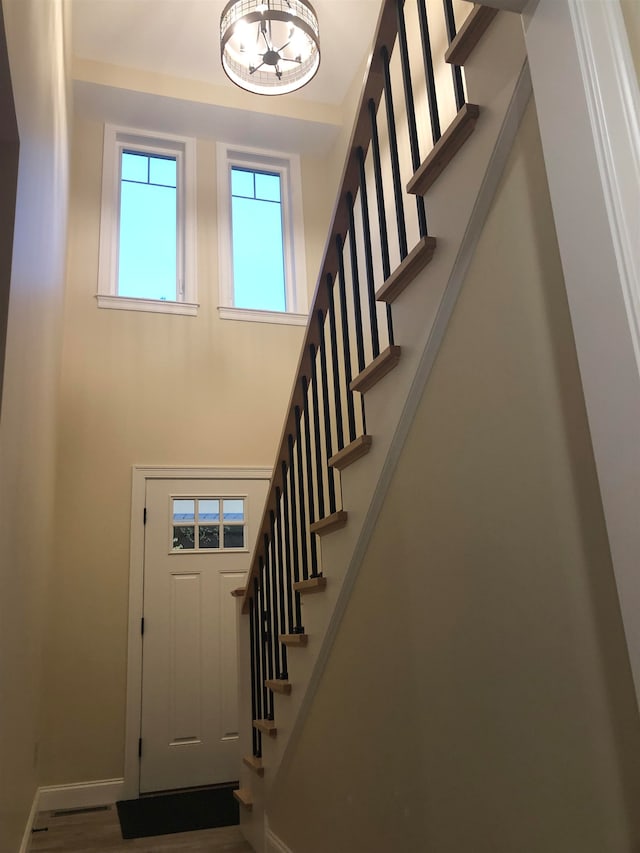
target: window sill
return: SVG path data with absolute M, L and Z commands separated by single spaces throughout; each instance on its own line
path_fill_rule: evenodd
M 218 309 L 220 318 L 225 319 L 286 325 L 306 326 L 308 321 L 308 315 L 296 313 L 227 307 L 220 306 Z
M 199 304 L 195 303 L 159 300 L 98 294 L 96 297 L 99 308 L 115 309 L 180 315 L 197 316 Z

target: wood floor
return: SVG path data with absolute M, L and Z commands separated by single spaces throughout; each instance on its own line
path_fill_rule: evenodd
M 33 829 L 47 831 L 36 831 L 32 835 L 29 853 L 124 853 L 129 850 L 138 853 L 217 853 L 253 853 L 251 846 L 244 840 L 237 826 L 129 840 L 122 840 L 115 804 L 98 811 L 89 811 L 57 816 L 55 812 L 39 812 Z

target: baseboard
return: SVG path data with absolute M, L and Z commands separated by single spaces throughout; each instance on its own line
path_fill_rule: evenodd
M 294 853 L 290 849 L 268 828 L 265 829 L 265 838 L 266 844 L 265 849 L 265 853 Z
M 112 779 L 65 785 L 41 787 L 38 793 L 38 811 L 81 808 L 111 804 L 123 798 L 124 784 L 124 779 Z
M 18 853 L 28 853 L 28 851 L 32 834 L 32 830 L 36 816 L 39 810 L 39 789 L 35 792 L 32 805 L 26 825 L 22 841 L 18 851 Z

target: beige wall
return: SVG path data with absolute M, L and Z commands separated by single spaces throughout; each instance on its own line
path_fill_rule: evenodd
M 0 664 L 0 850 L 12 853 L 18 849 L 39 780 L 36 752 L 39 735 L 45 598 L 51 570 L 55 465 L 55 425 L 57 416 L 68 176 L 67 111 L 62 3 L 57 0 L 44 4 L 37 0 L 2 0 L 17 115 L 21 141 L 0 442 Z
M 638 722 L 614 584 L 534 112 L 528 109 L 445 339 L 402 454 L 314 702 L 299 739 L 276 782 L 269 812 L 271 828 L 295 853 L 423 853 L 446 850 L 450 853 L 549 853 L 553 851 L 628 853 L 637 846 L 637 770 L 628 756 L 638 755 Z
M 629 41 L 637 75 L 640 77 L 640 2 L 637 0 L 621 0 L 621 6 L 626 25 Z
M 48 639 L 46 736 L 42 751 L 44 783 L 57 784 L 123 776 L 131 465 L 272 466 L 304 332 L 302 327 L 220 320 L 217 313 L 218 281 L 215 142 L 199 140 L 197 147 L 198 201 L 198 318 L 101 309 L 95 307 L 102 156 L 102 125 L 78 118 L 74 128 L 68 273 L 65 313 L 57 507 L 56 576 L 50 603 L 51 618 Z M 327 231 L 334 190 L 324 174 L 324 164 L 320 159 L 302 161 L 306 250 L 310 291 L 313 287 Z

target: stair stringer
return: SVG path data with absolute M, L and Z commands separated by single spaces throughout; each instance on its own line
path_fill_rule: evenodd
M 322 570 L 328 585 L 322 594 L 303 599 L 302 617 L 309 645 L 288 651 L 289 679 L 294 687 L 290 696 L 274 698 L 278 738 L 263 738 L 264 778 L 249 779 L 246 767 L 240 773 L 241 785 L 252 787 L 253 812 L 241 814 L 241 830 L 257 853 L 269 853 L 265 830 L 270 798 L 277 795 L 277 774 L 288 765 L 318 686 L 401 451 L 469 267 L 532 90 L 519 17 L 501 13 L 465 65 L 469 101 L 480 105 L 481 113 L 475 132 L 426 195 L 429 230 L 439 241 L 432 261 L 393 303 L 395 340 L 403 349 L 398 367 L 366 393 L 367 425 L 373 441 L 368 455 L 341 473 L 343 507 L 349 514 L 347 526 L 321 539 Z M 241 635 L 248 634 L 245 617 L 241 617 Z

